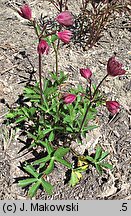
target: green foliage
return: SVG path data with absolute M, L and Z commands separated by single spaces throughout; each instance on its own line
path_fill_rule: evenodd
M 23 187 L 27 187 L 27 186 L 31 185 L 28 191 L 28 195 L 31 197 L 33 197 L 36 193 L 40 186 L 42 186 L 43 190 L 45 190 L 48 194 L 52 194 L 53 187 L 50 183 L 45 180 L 44 181 L 44 177 L 43 174 L 39 173 L 37 173 L 37 172 L 32 165 L 27 165 L 23 167 L 25 171 L 29 173 L 29 174 L 34 177 L 32 178 L 28 178 L 23 180 L 19 180 L 18 185 L 23 188 Z
M 22 103 L 18 103 L 20 105 L 13 109 L 8 113 L 6 117 L 9 122 L 14 122 L 15 126 L 21 129 L 31 141 L 27 148 L 32 149 L 41 148 L 40 154 L 38 153 L 39 157 L 35 157 L 31 164 L 24 165 L 23 169 L 30 175 L 27 179 L 19 180 L 18 185 L 22 187 L 29 187 L 28 194 L 31 197 L 35 196 L 38 189 L 41 188 L 47 192 L 48 194 L 52 194 L 53 187 L 50 183 L 46 181 L 46 177 L 54 172 L 57 163 L 64 165 L 67 169 L 71 170 L 69 185 L 74 186 L 79 182 L 82 177 L 82 173 L 85 172 L 90 164 L 94 164 L 99 173 L 102 173 L 103 168 L 109 169 L 113 168 L 107 163 L 103 163 L 104 158 L 106 158 L 108 154 L 107 152 L 102 152 L 101 147 L 97 148 L 96 153 L 94 159 L 90 156 L 78 156 L 78 164 L 76 168 L 72 168 L 72 161 L 67 159 L 67 156 L 70 152 L 70 145 L 71 141 L 80 141 L 82 136 L 86 136 L 87 132 L 99 126 L 90 123 L 96 118 L 97 112 L 97 106 L 100 106 L 103 101 L 98 99 L 102 98 L 98 92 L 94 100 L 100 103 L 95 106 L 93 104 L 89 109 L 86 120 L 84 125 L 80 133 L 80 128 L 84 114 L 85 114 L 87 107 L 90 102 L 90 96 L 86 92 L 82 86 L 78 85 L 78 87 L 70 89 L 70 93 L 77 96 L 76 100 L 71 104 L 65 104 L 63 101 L 63 94 L 66 93 L 62 91 L 62 85 L 65 85 L 67 78 L 62 71 L 58 77 L 54 74 L 50 73 L 50 78 L 44 80 L 43 85 L 43 103 L 41 103 L 40 91 L 38 83 L 34 86 L 25 87 L 23 97 Z
M 112 169 L 113 167 L 111 164 L 107 163 L 103 163 L 103 160 L 110 154 L 107 152 L 102 152 L 102 149 L 99 145 L 96 150 L 95 156 L 94 157 L 88 156 L 86 156 L 86 159 L 92 163 L 96 168 L 99 174 L 102 174 L 103 168 Z

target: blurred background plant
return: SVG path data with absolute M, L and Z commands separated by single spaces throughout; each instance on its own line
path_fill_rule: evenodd
M 113 21 L 117 16 L 122 16 L 123 13 L 127 13 L 131 14 L 131 1 L 129 0 L 83 0 L 79 2 L 81 2 L 80 11 L 75 17 L 74 32 L 73 30 L 74 35 L 74 39 L 75 43 L 80 43 L 84 50 L 85 50 L 94 46 L 99 40 L 103 35 L 104 30 L 108 25 L 111 20 Z

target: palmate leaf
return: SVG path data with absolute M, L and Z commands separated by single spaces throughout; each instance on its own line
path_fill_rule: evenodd
M 22 188 L 27 186 L 37 181 L 37 179 L 35 178 L 27 178 L 29 179 L 19 180 L 18 182 L 18 186 L 22 187 Z
M 31 198 L 34 197 L 41 183 L 42 182 L 38 181 L 37 182 L 33 184 L 30 188 L 28 192 L 28 194 Z

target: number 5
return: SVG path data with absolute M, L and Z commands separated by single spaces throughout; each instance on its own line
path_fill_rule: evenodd
M 127 211 L 127 203 L 122 203 L 122 211 Z

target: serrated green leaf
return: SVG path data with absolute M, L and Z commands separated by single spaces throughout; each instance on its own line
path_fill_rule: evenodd
M 102 175 L 102 169 L 100 165 L 99 164 L 95 164 L 95 166 L 99 174 Z
M 99 160 L 100 161 L 104 160 L 109 154 L 108 152 L 103 152 Z
M 46 108 L 43 104 L 43 106 L 38 104 L 38 106 L 42 111 L 47 112 L 48 107 L 46 105 Z
M 98 125 L 91 125 L 87 127 L 84 127 L 82 130 L 82 132 L 83 132 L 91 130 L 98 128 Z
M 18 124 L 19 123 L 27 119 L 27 117 L 25 116 L 21 116 L 23 117 L 20 117 L 14 122 Z
M 24 113 L 26 117 L 29 118 L 28 109 L 29 108 L 23 107 L 20 109 L 23 111 L 23 115 Z
M 44 162 L 42 162 L 39 167 L 39 169 L 43 169 L 44 168 L 46 163 Z
M 91 162 L 94 163 L 95 161 L 93 160 L 95 159 L 89 156 L 86 156 L 86 159 Z
M 55 157 L 55 160 L 62 164 L 70 169 L 71 169 L 72 166 L 71 163 L 70 163 L 67 161 L 61 158 Z
M 49 136 L 49 142 L 55 141 L 54 140 L 55 136 L 53 131 L 52 131 Z
M 35 94 L 35 91 L 31 88 L 29 88 L 25 87 L 24 89 L 24 93 L 27 94 Z
M 48 162 L 51 158 L 50 155 L 47 155 L 47 156 L 37 160 L 33 162 L 33 165 L 36 165 L 44 162 L 44 163 Z
M 32 165 L 28 165 L 24 167 L 23 167 L 28 173 L 32 175 L 36 178 L 38 178 L 39 174 L 38 174 L 35 169 Z
M 17 112 L 9 112 L 8 115 L 7 113 L 5 117 L 8 118 L 14 118 L 17 114 Z
M 33 184 L 30 188 L 28 192 L 28 194 L 31 198 L 34 197 L 41 183 L 42 182 L 38 181 L 37 182 Z
M 73 132 L 73 129 L 71 127 L 67 126 L 66 129 L 66 131 L 71 132 Z
M 18 182 L 18 186 L 22 187 L 22 188 L 27 186 L 28 185 L 33 183 L 37 181 L 37 179 L 35 178 L 27 178 L 29 179 L 19 180 Z
M 67 148 L 61 147 L 57 149 L 54 154 L 55 157 L 62 158 L 63 157 L 69 152 L 70 148 Z
M 32 117 L 36 111 L 36 108 L 32 107 L 30 109 L 29 107 L 29 112 Z
M 70 123 L 71 121 L 71 117 L 72 116 L 68 115 L 64 118 L 63 122 L 66 123 L 64 122 Z
M 48 175 L 53 171 L 54 167 L 54 159 L 51 159 L 49 164 L 45 171 L 44 170 L 44 174 Z
M 52 153 L 53 153 L 54 149 L 46 139 L 45 143 L 44 141 L 39 141 L 40 144 L 45 147 L 49 155 Z
M 102 149 L 99 145 L 96 150 L 95 157 L 96 158 L 94 158 L 96 162 L 99 161 L 100 157 L 101 158 L 102 153 Z
M 34 135 L 29 132 L 27 134 L 29 138 L 32 138 L 35 142 L 37 140 L 37 136 Z
M 41 178 L 41 183 L 46 192 L 50 195 L 52 194 L 52 191 L 54 187 L 48 182 Z
M 51 127 L 50 129 L 46 129 L 43 131 L 43 135 L 45 135 L 53 130 Z

